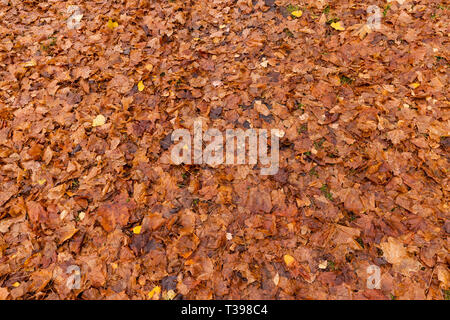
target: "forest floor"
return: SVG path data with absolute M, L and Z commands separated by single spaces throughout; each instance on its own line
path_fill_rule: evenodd
M 201 1 L 36 1 L 0 0 L 0 299 L 449 299 L 449 178 L 449 4 L 442 1 L 295 1 L 275 0 Z M 204 129 L 281 129 L 279 173 L 261 176 L 260 165 L 176 165 L 171 162 L 171 132 L 181 128 L 192 130 L 195 119 L 202 119 Z

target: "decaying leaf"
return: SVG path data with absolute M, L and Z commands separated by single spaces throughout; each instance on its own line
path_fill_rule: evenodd
M 410 272 L 417 272 L 421 266 L 420 262 L 409 255 L 405 247 L 402 242 L 394 238 L 389 237 L 387 242 L 380 243 L 380 246 L 383 251 L 383 255 L 387 261 L 393 265 L 395 270 L 401 273 L 406 276 L 408 276 Z
M 448 189 L 450 138 L 448 122 L 449 99 L 448 6 L 445 2 L 393 1 L 368 3 L 363 1 L 181 1 L 79 1 L 78 6 L 67 2 L 0 0 L 0 299 L 166 300 L 340 299 L 444 299 L 449 297 L 448 236 L 450 232 Z M 367 283 L 380 270 L 380 289 L 369 289 Z M 173 161 L 177 150 L 186 156 L 181 163 Z M 260 175 L 271 164 L 273 175 Z M 207 163 L 217 153 L 223 161 Z M 256 146 L 251 132 L 257 132 Z
M 107 232 L 111 232 L 117 227 L 124 227 L 128 223 L 130 216 L 130 211 L 134 206 L 134 200 L 130 200 L 130 199 L 125 193 L 121 193 L 112 201 L 99 207 L 97 210 L 97 216 L 99 221 L 102 226 Z

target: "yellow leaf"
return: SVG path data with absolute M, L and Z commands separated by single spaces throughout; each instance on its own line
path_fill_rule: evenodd
M 415 89 L 420 86 L 420 83 L 411 83 L 410 86 L 412 89 Z
M 154 298 L 156 299 L 154 300 L 159 299 L 159 295 L 161 291 L 161 288 L 158 286 L 154 287 L 147 295 L 148 299 L 153 299 L 154 296 Z
M 142 226 L 139 225 L 139 226 L 134 227 L 132 230 L 134 234 L 140 234 Z
M 166 294 L 164 298 L 167 300 L 173 300 L 174 297 L 175 299 L 176 294 L 173 290 L 169 290 Z
M 44 185 L 46 183 L 46 179 L 41 179 L 39 180 L 38 181 L 39 186 L 40 185 Z
M 11 285 L 16 288 L 20 286 L 20 283 L 18 282 L 16 282 Z
M 290 267 L 295 261 L 295 258 L 288 254 L 285 254 L 283 258 L 286 265 L 286 266 Z
M 106 120 L 106 119 L 103 115 L 99 114 L 101 115 L 97 115 L 95 119 L 93 120 L 92 125 L 94 127 L 100 126 L 105 124 Z
M 303 13 L 302 10 L 294 10 L 296 11 L 292 11 L 291 13 L 293 16 L 298 18 L 302 16 Z
M 142 80 L 140 81 L 139 81 L 138 85 L 138 89 L 139 91 L 143 91 L 145 87 L 145 85 L 144 85 Z
M 117 27 L 118 27 L 118 22 L 114 21 L 111 19 L 109 19 L 107 25 L 108 28 L 112 30 Z
M 337 21 L 339 22 L 335 22 L 331 23 L 331 27 L 335 29 L 336 30 L 340 31 L 344 31 L 345 29 L 341 21 Z
M 23 67 L 32 67 L 37 65 L 36 61 L 33 59 L 23 64 Z
M 85 212 L 83 211 L 81 211 L 78 215 L 79 220 L 82 221 L 83 220 L 85 216 Z

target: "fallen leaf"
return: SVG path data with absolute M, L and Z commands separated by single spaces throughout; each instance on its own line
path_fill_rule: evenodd
M 125 191 L 119 195 L 115 197 L 113 201 L 108 203 L 101 206 L 97 209 L 97 216 L 100 223 L 104 229 L 108 232 L 112 232 L 117 226 L 124 227 L 128 223 L 130 216 L 130 209 L 134 208 L 135 205 L 134 200 L 129 200 L 128 196 Z
M 294 10 L 296 11 L 292 11 L 291 13 L 293 16 L 298 18 L 302 16 L 303 13 L 302 10 Z
M 146 70 L 150 72 L 152 71 L 154 66 L 151 64 L 146 64 L 145 67 Z
M 340 21 L 336 22 L 332 22 L 330 26 L 336 30 L 340 31 L 344 31 L 345 29 L 342 22 Z
M 161 287 L 160 286 L 156 286 L 147 294 L 147 298 L 153 300 L 158 300 L 161 291 Z
M 106 119 L 103 115 L 99 114 L 101 115 L 97 115 L 94 119 L 92 123 L 92 126 L 95 127 L 104 125 L 106 123 Z
M 74 234 L 78 232 L 78 231 L 77 227 L 76 229 L 74 223 L 70 223 L 66 225 L 58 230 L 58 237 L 59 239 L 58 244 L 61 244 L 73 237 Z
M 27 68 L 28 67 L 32 67 L 37 65 L 36 61 L 33 59 L 23 64 L 23 67 Z
M 169 290 L 169 292 L 168 290 L 164 297 L 165 300 L 173 300 L 175 298 L 176 294 L 173 290 Z
M 140 224 L 139 226 L 135 226 L 132 230 L 134 234 L 140 234 L 141 232 L 142 227 Z
M 416 272 L 420 270 L 421 265 L 419 261 L 409 256 L 405 246 L 399 240 L 392 237 L 389 237 L 387 242 L 380 243 L 381 250 L 382 248 L 384 258 L 390 263 L 394 266 L 394 270 L 401 273 L 408 277 L 410 272 Z
M 295 258 L 292 256 L 288 254 L 285 254 L 283 257 L 285 263 L 287 267 L 293 266 L 291 265 L 295 262 Z
M 0 300 L 6 300 L 7 296 L 8 298 L 9 293 L 8 289 L 3 287 L 0 287 Z
M 138 89 L 140 92 L 144 90 L 145 86 L 143 83 L 142 79 L 141 81 L 138 82 Z
M 117 27 L 118 27 L 118 22 L 114 21 L 111 19 L 109 19 L 107 25 L 108 28 L 112 30 Z

